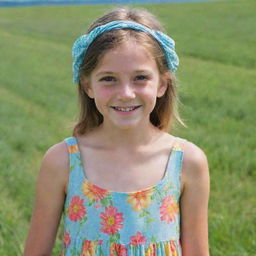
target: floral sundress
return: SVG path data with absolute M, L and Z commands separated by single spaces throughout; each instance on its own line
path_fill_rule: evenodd
M 180 207 L 179 207 L 181 184 L 180 180 L 183 156 L 182 144 L 177 140 L 170 153 L 164 177 L 158 184 L 136 192 L 117 192 L 106 190 L 92 183 L 86 178 L 76 137 L 70 137 L 65 139 L 69 152 L 70 172 L 68 188 L 64 209 L 64 223 L 63 246 L 62 255 L 69 256 L 92 256 L 96 255 L 107 256 L 181 256 L 180 231 Z

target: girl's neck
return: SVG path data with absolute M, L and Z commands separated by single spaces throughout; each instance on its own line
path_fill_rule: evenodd
M 157 140 L 165 133 L 154 126 L 150 123 L 149 124 L 146 128 L 144 125 L 143 129 L 138 128 L 134 129 L 126 129 L 128 130 L 120 129 L 115 129 L 111 128 L 106 125 L 102 124 L 95 131 L 95 135 L 97 132 L 97 136 L 106 147 L 111 147 L 109 148 L 132 150 L 137 149 L 141 147 L 149 145 Z

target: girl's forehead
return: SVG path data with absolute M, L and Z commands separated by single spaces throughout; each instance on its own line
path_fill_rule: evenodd
M 155 59 L 150 52 L 146 50 L 146 48 L 133 41 L 129 42 L 129 41 L 123 43 L 116 47 L 107 51 L 102 55 L 100 60 L 94 71 L 96 72 L 102 69 L 118 69 L 122 70 L 129 69 L 142 69 L 143 67 L 149 69 L 157 69 L 157 67 Z

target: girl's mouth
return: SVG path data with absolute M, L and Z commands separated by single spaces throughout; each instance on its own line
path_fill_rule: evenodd
M 121 112 L 131 112 L 139 108 L 140 106 L 122 107 L 112 106 L 113 109 L 118 111 Z

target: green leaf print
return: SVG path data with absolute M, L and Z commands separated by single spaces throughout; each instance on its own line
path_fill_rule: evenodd
M 158 203 L 161 203 L 162 200 L 165 196 L 167 192 L 164 190 L 160 190 L 157 186 L 155 191 L 156 193 L 155 194 L 155 198 Z
M 102 206 L 107 207 L 108 205 L 108 200 L 105 196 L 105 198 L 101 199 L 101 202 Z
M 102 248 L 101 246 L 99 251 L 100 255 L 99 253 L 100 256 L 105 255 L 102 253 L 104 253 Z
M 105 197 L 102 199 L 100 201 L 103 207 L 105 207 L 113 205 L 112 202 L 111 198 L 108 196 L 106 197 Z
M 65 207 L 63 211 L 63 216 L 66 217 L 68 216 L 68 207 Z
M 95 203 L 95 202 L 94 198 L 93 200 L 87 200 L 89 201 L 88 205 L 91 206 Z
M 76 247 L 73 247 L 71 251 L 71 256 L 77 256 L 78 255 L 78 251 L 77 251 Z
M 113 235 L 110 235 L 110 241 L 109 239 L 110 243 L 116 242 L 120 239 L 120 235 L 118 232 Z
M 151 237 L 151 241 L 152 243 L 156 243 L 157 241 L 156 237 L 153 235 Z
M 84 216 L 82 220 L 80 222 L 80 226 L 82 226 L 87 220 L 87 216 Z
M 148 229 L 148 225 L 155 221 L 155 218 L 152 217 L 150 212 L 146 209 L 145 209 L 141 210 L 141 211 L 139 215 L 139 217 L 144 219 L 145 223 L 145 229 L 146 231 Z
M 76 165 L 81 166 L 82 166 L 82 163 L 80 158 L 78 154 L 77 153 L 74 157 L 70 167 L 70 171 L 73 171 L 74 170 Z
M 139 217 L 142 218 L 147 218 L 150 214 L 150 212 L 148 210 L 144 209 L 143 208 L 140 212 Z
M 147 224 L 149 224 L 155 221 L 155 219 L 153 218 L 147 218 L 146 220 Z
M 73 163 L 70 167 L 70 171 L 73 171 L 75 167 L 75 163 Z

